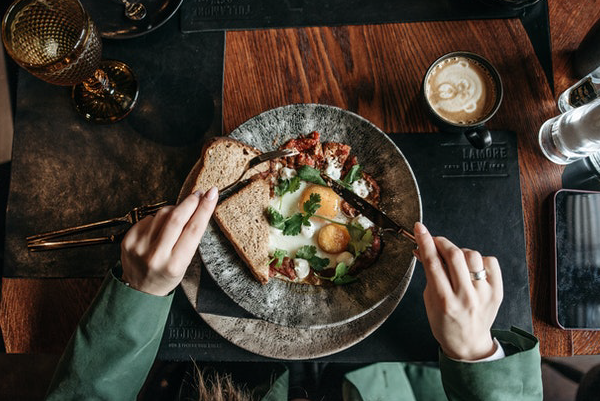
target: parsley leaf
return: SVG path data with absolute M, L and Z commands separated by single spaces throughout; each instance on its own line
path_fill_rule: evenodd
M 281 213 L 279 213 L 276 209 L 271 206 L 269 206 L 267 210 L 267 215 L 269 222 L 270 225 L 276 228 L 281 229 L 283 230 L 285 226 L 285 222 L 286 220 Z
M 296 253 L 296 258 L 301 258 L 307 260 L 311 258 L 316 255 L 316 250 L 317 252 L 316 246 L 312 245 L 305 245 L 298 249 Z
M 316 271 L 321 271 L 329 265 L 330 260 L 327 258 L 322 258 L 315 256 L 312 257 L 312 258 L 308 260 L 310 266 Z
M 297 213 L 285 219 L 276 209 L 271 206 L 267 207 L 267 215 L 270 225 L 276 228 L 283 230 L 283 234 L 293 236 L 298 235 L 301 231 L 302 225 L 309 226 L 311 225 L 310 219 L 321 205 L 318 203 L 322 200 L 319 194 L 312 193 L 307 201 L 303 205 L 303 209 L 306 213 Z
M 354 254 L 356 256 L 363 252 L 372 245 L 373 239 L 372 230 L 365 230 L 359 225 L 348 224 L 346 226 L 351 237 L 349 244 L 349 248 Z
M 278 184 L 274 189 L 275 194 L 280 197 L 287 193 L 293 193 L 299 189 L 300 185 L 300 176 L 295 176 L 290 179 L 279 179 Z
M 344 178 L 342 179 L 342 183 L 343 182 L 349 186 L 354 182 L 362 178 L 362 168 L 360 165 L 356 164 L 351 167 L 351 168 Z
M 301 227 L 304 221 L 304 217 L 302 213 L 297 213 L 285 220 L 283 231 L 283 234 L 293 236 L 298 235 L 301 231 Z
M 308 261 L 310 266 L 316 271 L 320 271 L 329 265 L 329 258 L 321 258 L 316 256 L 316 252 L 317 250 L 316 246 L 312 245 L 306 245 L 297 250 L 295 258 L 299 258 L 304 259 Z
M 305 181 L 310 182 L 324 186 L 327 186 L 326 182 L 323 179 L 319 170 L 314 168 L 307 165 L 302 165 L 297 171 L 297 176 L 301 179 Z
M 269 266 L 273 261 L 277 260 L 276 267 L 281 267 L 282 264 L 284 259 L 287 254 L 287 251 L 282 249 L 276 249 L 273 258 L 268 262 Z
M 348 274 L 349 269 L 345 263 L 341 262 L 337 264 L 335 269 L 335 273 L 333 277 L 328 277 L 318 276 L 322 279 L 325 279 L 330 281 L 337 285 L 342 285 L 346 284 L 351 283 L 358 280 L 357 278 Z
M 321 206 L 320 204 L 321 198 L 320 194 L 315 193 L 311 193 L 309 198 L 310 199 L 303 203 L 303 209 L 307 216 L 308 216 L 307 219 L 313 216 L 320 207 Z
M 356 277 L 349 275 L 346 275 L 339 277 L 332 281 L 337 285 L 341 285 L 348 284 L 354 282 L 358 280 Z

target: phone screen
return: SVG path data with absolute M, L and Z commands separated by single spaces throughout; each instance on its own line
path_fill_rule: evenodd
M 600 193 L 581 191 L 562 190 L 557 192 L 555 196 L 556 286 L 556 322 L 564 328 L 583 329 L 600 329 Z

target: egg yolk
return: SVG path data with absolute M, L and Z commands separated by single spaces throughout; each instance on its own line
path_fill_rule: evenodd
M 298 205 L 300 210 L 303 211 L 303 204 L 309 200 L 311 194 L 314 193 L 320 195 L 321 199 L 320 203 L 321 207 L 317 210 L 316 214 L 333 219 L 339 214 L 341 199 L 332 189 L 318 185 L 311 185 L 304 190 L 301 197 Z
M 335 224 L 328 224 L 320 229 L 318 236 L 318 243 L 322 250 L 329 253 L 336 254 L 345 251 L 351 238 L 346 228 L 346 227 Z

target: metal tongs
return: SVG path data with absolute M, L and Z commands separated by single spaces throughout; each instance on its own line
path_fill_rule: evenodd
M 39 234 L 27 237 L 27 246 L 30 251 L 41 251 L 100 244 L 119 242 L 125 235 L 127 229 L 122 230 L 118 233 L 100 237 L 69 240 L 53 240 L 53 239 L 94 229 L 118 226 L 124 224 L 132 225 L 149 215 L 153 215 L 161 208 L 167 204 L 166 200 L 154 204 L 137 207 L 133 209 L 123 216 L 106 220 Z

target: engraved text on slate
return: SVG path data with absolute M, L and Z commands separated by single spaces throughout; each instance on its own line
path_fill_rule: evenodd
M 444 161 L 442 177 L 447 178 L 476 177 L 504 177 L 508 176 L 506 160 L 508 156 L 508 148 L 506 143 L 502 142 L 495 142 L 490 147 L 483 149 L 476 149 L 469 144 L 457 143 L 444 143 L 440 145 L 445 148 L 448 155 Z
M 207 327 L 199 326 L 196 322 L 181 314 L 171 313 L 166 328 L 166 338 L 168 339 L 167 348 L 184 348 L 188 349 L 192 348 L 201 349 L 217 349 L 223 347 L 222 339 L 218 334 Z
M 255 16 L 255 3 L 250 0 L 196 0 L 193 5 L 192 20 L 204 20 L 225 19 L 229 20 L 250 18 Z

